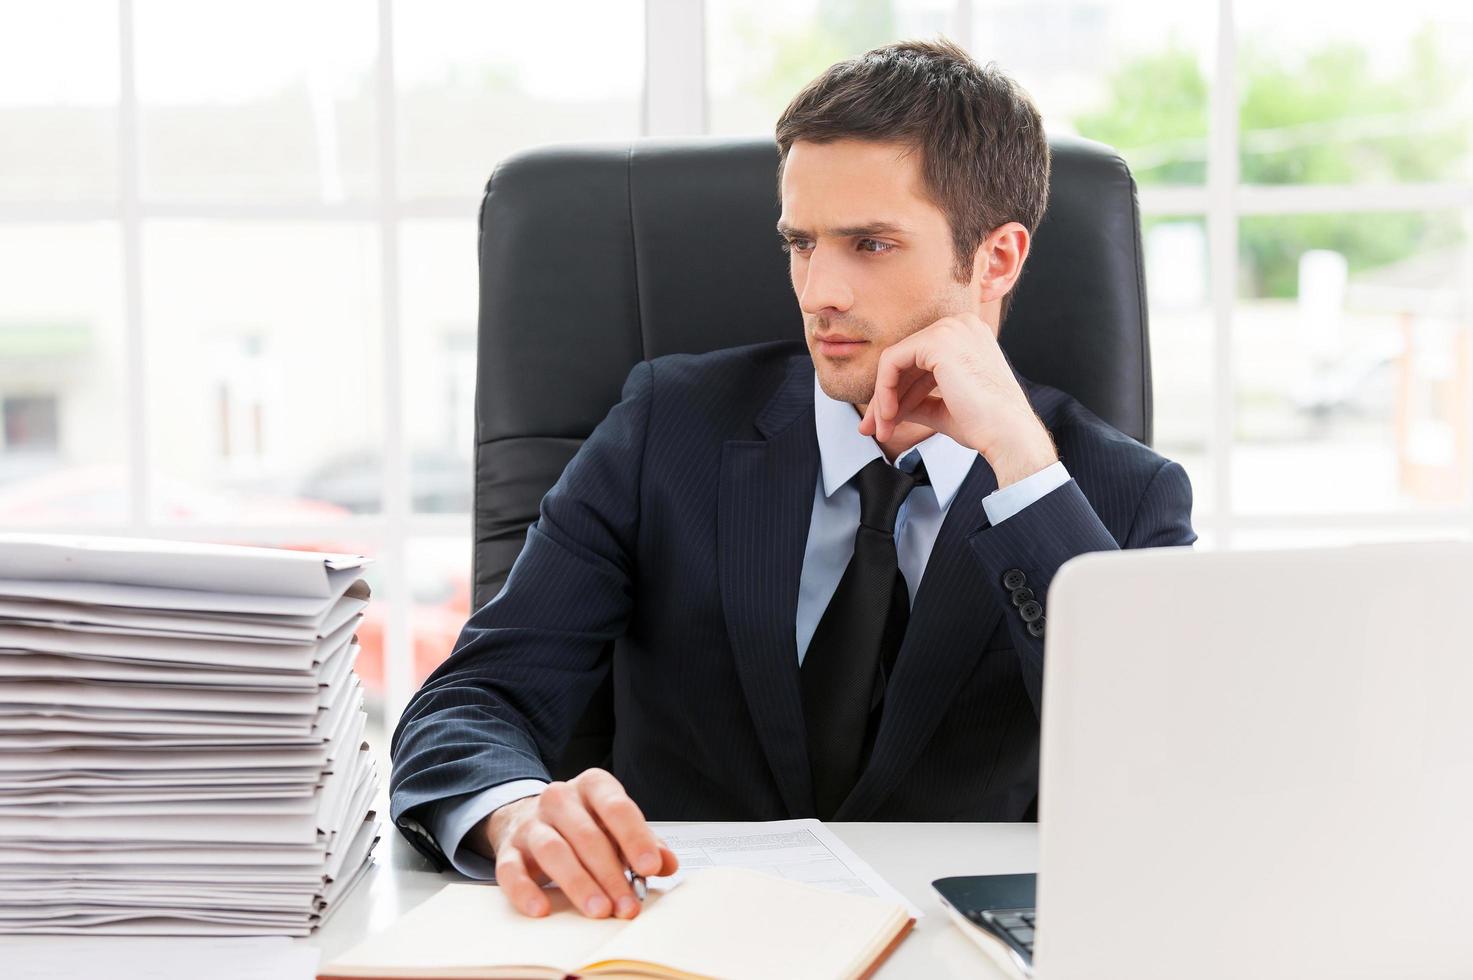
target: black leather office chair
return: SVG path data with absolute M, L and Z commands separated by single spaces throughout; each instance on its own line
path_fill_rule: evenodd
M 495 596 L 519 552 L 542 498 L 583 441 L 618 399 L 625 376 L 640 359 L 782 339 L 802 339 L 802 320 L 777 237 L 776 145 L 769 139 L 688 138 L 541 147 L 512 156 L 499 163 L 488 183 L 480 215 L 480 291 L 474 511 L 473 602 L 477 608 Z M 1150 443 L 1152 398 L 1142 252 L 1135 184 L 1123 160 L 1107 146 L 1075 139 L 1054 139 L 1051 198 L 1001 336 L 1002 347 L 1023 376 L 1065 390 L 1119 430 Z M 569 778 L 589 766 L 606 764 L 613 724 L 611 687 L 604 684 L 563 758 L 551 766 L 556 778 Z

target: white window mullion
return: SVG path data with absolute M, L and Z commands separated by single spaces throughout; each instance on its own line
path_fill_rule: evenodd
M 956 0 L 951 17 L 950 38 L 969 52 L 973 52 L 973 27 L 974 21 L 972 0 Z
M 1151 186 L 1138 187 L 1139 206 L 1143 216 L 1167 215 L 1181 215 L 1194 216 L 1204 214 L 1210 209 L 1210 194 L 1206 188 L 1194 186 Z
M 1473 524 L 1473 509 L 1461 506 L 1452 508 L 1379 512 L 1371 511 L 1282 514 L 1278 513 L 1240 514 L 1233 519 L 1237 531 L 1309 531 L 1313 530 L 1407 532 L 1419 531 L 1446 532 L 1458 527 Z
M 122 202 L 121 193 L 112 202 L 22 201 L 12 201 L 0 202 L 0 225 L 13 223 L 20 224 L 55 223 L 70 224 L 94 222 L 116 222 L 120 220 Z M 118 147 L 122 150 L 122 136 L 124 129 L 120 119 Z
M 140 525 L 125 521 L 80 523 L 75 521 L 63 521 L 53 524 L 27 524 L 23 529 L 26 533 L 110 536 L 133 536 L 209 542 L 228 542 L 278 547 L 282 541 L 301 540 L 345 540 L 373 542 L 388 538 L 382 518 L 366 515 L 353 515 L 328 523 L 291 522 L 287 523 L 261 522 L 226 523 L 222 522 L 170 522 L 166 520 L 151 520 Z
M 1232 0 L 1219 0 L 1215 60 L 1210 102 L 1207 218 L 1212 289 L 1213 339 L 1212 424 L 1209 443 L 1214 477 L 1216 548 L 1231 548 L 1233 525 L 1231 459 L 1234 422 L 1233 318 L 1238 270 L 1238 217 L 1235 198 L 1239 176 L 1239 122 L 1236 80 L 1236 41 Z
M 669 136 L 705 134 L 708 115 L 705 61 L 705 3 L 701 0 L 645 0 L 645 75 L 642 102 L 641 133 L 646 136 Z
M 383 392 L 382 413 L 383 441 L 381 451 L 385 534 L 380 555 L 383 578 L 386 583 L 384 660 L 385 676 L 385 723 L 391 730 L 412 693 L 413 679 L 410 577 L 407 569 L 409 525 L 411 504 L 406 443 L 403 421 L 403 370 L 400 298 L 399 219 L 398 211 L 396 86 L 393 56 L 393 0 L 378 0 L 379 48 L 376 63 L 376 101 L 378 144 L 378 223 L 380 231 L 380 295 Z
M 1473 361 L 1473 336 L 1468 335 L 1473 329 L 1473 205 L 1463 210 L 1463 225 L 1465 245 L 1462 251 L 1460 300 L 1458 317 L 1464 336 L 1462 340 L 1469 362 Z M 1469 384 L 1465 392 L 1464 419 L 1468 440 L 1473 443 L 1473 384 Z M 1465 476 L 1473 487 L 1473 457 L 1465 463 Z M 1473 193 L 1473 157 L 1467 163 L 1468 175 L 1467 185 Z M 1473 509 L 1469 509 L 1470 530 L 1473 530 Z M 1469 363 L 1463 369 L 1473 368 L 1473 363 Z
M 1237 192 L 1237 210 L 1240 215 L 1280 215 L 1330 213 L 1365 213 L 1399 211 L 1430 211 L 1473 206 L 1473 184 L 1465 182 L 1439 183 L 1340 185 L 1241 185 Z
M 131 534 L 143 534 L 151 507 L 147 429 L 145 336 L 143 324 L 139 130 L 134 9 L 133 0 L 120 0 L 118 10 L 120 83 L 118 133 L 119 201 L 117 216 L 119 220 L 122 268 L 125 414 L 129 495 L 128 521 Z

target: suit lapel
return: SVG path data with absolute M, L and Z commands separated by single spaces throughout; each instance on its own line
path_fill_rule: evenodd
M 763 440 L 726 442 L 723 447 L 718 510 L 718 568 L 726 622 L 740 680 L 760 740 L 790 816 L 813 816 L 815 810 L 801 699 L 795 634 L 798 594 L 819 465 L 813 406 L 811 361 L 805 355 L 792 361 L 784 381 L 755 422 Z
M 979 455 L 951 503 L 926 566 L 886 696 L 885 709 L 869 764 L 850 794 L 834 816 L 836 820 L 865 820 L 886 799 L 910 768 L 930 738 L 953 698 L 978 660 L 986 640 L 999 622 L 1002 610 L 979 581 L 977 563 L 966 537 L 987 524 L 982 499 L 996 488 L 996 478 L 987 462 Z

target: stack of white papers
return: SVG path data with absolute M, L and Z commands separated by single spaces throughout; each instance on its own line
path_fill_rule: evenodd
M 364 734 L 363 691 L 352 668 L 359 649 L 353 632 L 369 600 L 360 556 L 121 538 L 0 534 L 0 934 L 307 935 L 366 871 L 380 825 L 371 807 L 379 780 Z

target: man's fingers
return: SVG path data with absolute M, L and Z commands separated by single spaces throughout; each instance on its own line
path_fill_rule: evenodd
M 929 366 L 932 360 L 929 354 L 929 345 L 936 341 L 922 330 L 905 338 L 881 352 L 877 371 L 875 388 L 870 407 L 874 415 L 874 437 L 881 442 L 891 437 L 897 422 L 903 419 L 903 398 L 917 383 L 926 378 L 934 379 Z
M 882 351 L 879 359 L 874 400 L 879 403 L 878 420 L 894 419 L 898 412 L 901 394 L 916 377 L 930 373 L 930 347 L 935 341 L 935 334 L 928 333 L 929 327 L 904 338 Z
M 572 847 L 580 862 L 610 901 L 616 915 L 631 919 L 637 912 L 637 901 L 625 872 L 625 865 L 604 827 L 597 822 L 577 792 L 570 789 L 546 801 L 544 817 Z
M 678 870 L 679 864 L 678 858 L 672 850 L 664 843 L 660 841 L 659 846 L 659 850 L 661 857 L 661 867 L 658 875 L 665 876 L 673 874 Z
M 906 361 L 910 357 L 907 343 L 903 340 L 881 352 L 877 369 L 875 387 L 871 402 L 877 425 L 877 438 L 881 431 L 881 427 L 885 421 L 894 417 L 895 393 L 900 381 L 902 370 L 914 361 Z
M 535 882 L 521 852 L 515 845 L 506 844 L 498 851 L 495 872 L 497 883 L 515 908 L 529 916 L 538 917 L 548 915 L 551 905 L 539 885 Z
M 580 788 L 588 807 L 617 843 L 625 862 L 637 873 L 652 877 L 660 872 L 659 843 L 640 810 L 612 775 L 603 773 L 604 778 L 595 777 L 584 781 Z
M 900 399 L 895 421 L 902 421 L 937 388 L 937 381 L 930 372 L 919 373 L 911 383 Z
M 929 396 L 921 399 L 919 403 L 908 411 L 904 417 L 908 420 L 936 431 L 955 437 L 951 431 L 952 421 L 949 409 L 941 398 Z
M 595 918 L 607 917 L 613 910 L 612 903 L 585 868 L 569 843 L 549 824 L 538 822 L 529 827 L 526 834 L 527 849 L 540 866 L 563 891 L 576 907 L 587 916 Z
M 928 373 L 912 367 L 907 369 L 901 373 L 895 390 L 887 390 L 882 394 L 877 386 L 876 396 L 872 400 L 872 407 L 877 405 L 875 421 L 875 438 L 883 442 L 892 436 L 896 427 L 906 419 L 907 405 L 906 400 L 916 388 L 921 386 L 932 376 Z M 930 383 L 933 388 L 935 383 L 933 378 Z M 890 403 L 888 408 L 886 402 Z

